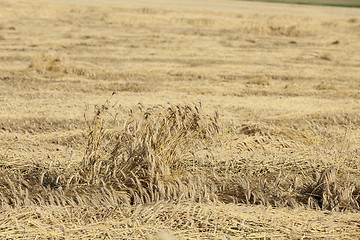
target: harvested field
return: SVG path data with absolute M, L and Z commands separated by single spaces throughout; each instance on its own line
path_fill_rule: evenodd
M 304 239 L 358 239 L 360 234 L 360 9 L 216 0 L 180 1 L 51 0 L 46 2 L 4 0 L 0 4 L 0 239 Z

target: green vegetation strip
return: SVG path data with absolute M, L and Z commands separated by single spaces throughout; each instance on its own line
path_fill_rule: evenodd
M 269 2 L 286 3 L 298 4 L 311 5 L 333 6 L 342 7 L 354 7 L 359 8 L 360 6 L 360 1 L 358 0 L 345 0 L 341 1 L 321 0 L 277 0 L 245 0 L 248 1 Z

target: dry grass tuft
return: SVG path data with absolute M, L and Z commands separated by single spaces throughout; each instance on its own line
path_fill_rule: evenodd
M 98 108 L 92 120 L 88 119 L 88 129 L 89 133 L 85 155 L 80 167 L 79 182 L 83 184 L 92 185 L 105 184 L 122 191 L 126 191 L 130 194 L 132 203 L 137 201 L 144 202 L 149 202 L 161 200 L 171 200 L 183 198 L 199 199 L 204 198 L 214 198 L 206 195 L 212 191 L 206 192 L 207 184 L 205 179 L 197 179 L 198 175 L 192 176 L 193 167 L 197 164 L 194 158 L 195 153 L 206 148 L 213 135 L 218 132 L 217 118 L 203 114 L 200 106 L 169 106 L 168 108 L 160 106 L 145 109 L 141 106 L 137 109 L 131 109 L 123 119 L 117 109 L 106 104 Z
M 314 180 L 311 182 L 306 184 L 302 191 L 303 194 L 308 196 L 307 200 L 310 207 L 318 209 L 336 211 L 341 211 L 349 209 L 360 209 L 359 201 L 359 184 L 355 182 L 343 182 L 338 178 L 338 174 L 339 175 L 335 169 L 327 169 L 320 174 L 316 173 L 314 175 Z
M 74 66 L 74 64 L 71 64 L 67 55 L 59 53 L 60 52 L 50 51 L 43 51 L 39 53 L 32 59 L 28 69 L 36 71 L 37 73 L 44 74 L 50 73 L 55 74 L 69 74 L 82 75 L 86 75 L 86 71 L 84 69 L 77 67 Z
M 270 85 L 270 83 L 267 77 L 265 76 L 259 76 L 255 77 L 251 79 L 249 79 L 246 83 L 246 84 L 253 85 L 266 86 Z
M 49 52 L 42 52 L 36 55 L 33 59 L 29 67 L 29 68 L 34 70 L 42 74 L 47 72 L 64 73 L 68 73 L 69 71 L 67 66 L 66 65 L 68 60 L 67 60 L 65 56 L 59 53 L 55 52 L 51 52 L 47 51 Z
M 314 89 L 319 90 L 336 90 L 335 86 L 333 84 L 324 82 L 322 82 L 314 87 L 316 88 Z

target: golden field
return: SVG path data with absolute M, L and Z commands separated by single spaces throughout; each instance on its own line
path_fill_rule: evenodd
M 360 235 L 360 9 L 212 0 L 183 1 L 67 0 L 52 0 L 44 2 L 4 0 L 0 5 L 0 239 L 296 239 L 358 239 Z

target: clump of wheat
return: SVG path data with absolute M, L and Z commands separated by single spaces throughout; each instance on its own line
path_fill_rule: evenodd
M 205 148 L 213 135 L 217 133 L 219 129 L 217 122 L 217 117 L 212 117 L 203 113 L 200 106 L 194 105 L 165 107 L 161 106 L 152 107 L 145 109 L 141 107 L 130 110 L 126 116 L 121 116 L 121 112 L 108 104 L 97 107 L 95 115 L 92 119 L 88 119 L 88 136 L 85 154 L 80 167 L 79 180 L 80 184 L 95 185 L 111 185 L 114 189 L 125 191 L 131 195 L 132 203 L 136 199 L 143 202 L 156 201 L 164 199 L 197 198 L 212 191 L 205 191 L 208 186 L 207 179 L 200 179 L 192 173 L 195 164 L 194 153 Z
M 56 74 L 68 74 L 85 75 L 86 73 L 85 69 L 78 67 L 74 66 L 70 61 L 67 55 L 58 52 L 52 51 L 43 51 L 35 55 L 31 62 L 29 66 L 29 69 L 41 74 L 51 73 Z
M 65 55 L 55 52 L 47 51 L 46 51 L 38 53 L 31 61 L 29 68 L 34 70 L 40 73 L 51 72 L 67 73 L 68 72 L 67 61 L 68 61 Z

